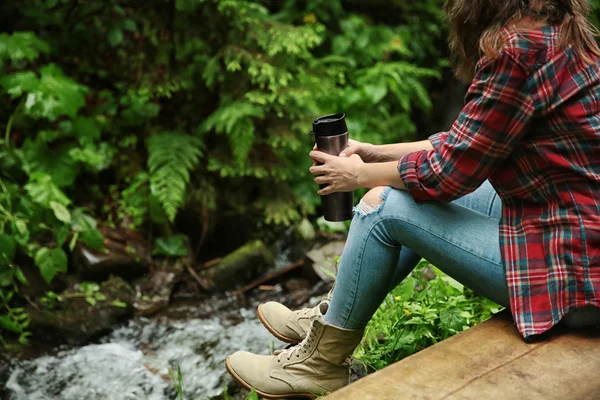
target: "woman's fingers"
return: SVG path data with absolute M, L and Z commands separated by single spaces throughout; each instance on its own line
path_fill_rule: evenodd
M 313 160 L 317 162 L 324 163 L 331 159 L 333 156 L 323 152 L 319 151 L 312 151 L 308 154 Z
M 316 176 L 313 180 L 315 183 L 320 184 L 324 184 L 331 183 L 331 179 L 329 177 L 325 176 Z
M 322 165 L 317 165 L 315 164 L 309 168 L 310 173 L 314 175 L 321 175 L 325 173 L 325 167 Z
M 328 186 L 318 191 L 317 193 L 322 196 L 330 194 L 335 192 L 335 188 L 334 185 L 328 185 Z

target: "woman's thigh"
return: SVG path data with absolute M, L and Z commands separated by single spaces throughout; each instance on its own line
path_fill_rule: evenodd
M 500 253 L 498 223 L 499 225 L 499 202 L 490 184 L 486 183 L 475 192 L 452 203 L 426 202 L 417 204 L 407 192 L 386 187 L 385 203 L 379 209 L 380 216 L 388 234 L 398 245 L 405 246 L 419 254 L 446 273 L 476 292 L 500 304 L 508 306 L 509 298 L 504 269 Z

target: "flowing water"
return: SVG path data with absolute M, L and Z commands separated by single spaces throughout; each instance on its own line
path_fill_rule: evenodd
M 176 369 L 180 369 L 183 380 L 183 392 L 185 400 L 221 399 L 224 388 L 228 388 L 229 393 L 239 392 L 239 388 L 226 373 L 224 362 L 226 356 L 240 349 L 262 354 L 269 354 L 273 348 L 281 348 L 285 344 L 273 338 L 262 326 L 255 316 L 254 308 L 259 301 L 255 299 L 249 301 L 246 308 L 236 309 L 237 301 L 213 298 L 203 301 L 201 306 L 188 301 L 170 306 L 167 311 L 154 318 L 135 318 L 94 343 L 79 347 L 59 347 L 42 356 L 28 360 L 12 361 L 5 367 L 7 379 L 4 391 L 0 388 L 0 398 L 10 400 L 152 400 L 177 399 L 177 393 L 169 372 L 177 374 Z M 327 289 L 319 284 L 316 290 L 322 293 Z M 230 398 L 245 398 L 244 392 Z M 281 299 L 281 294 L 273 293 L 271 297 Z M 309 303 L 314 304 L 320 297 L 313 297 Z
M 268 354 L 275 348 L 282 348 L 285 344 L 273 338 L 256 319 L 255 309 L 258 304 L 270 300 L 292 302 L 290 294 L 285 295 L 280 285 L 276 285 L 276 291 L 255 291 L 253 295 L 240 299 L 222 294 L 200 299 L 181 299 L 169 305 L 167 309 L 152 318 L 135 318 L 92 343 L 81 346 L 61 345 L 53 348 L 51 344 L 33 345 L 23 350 L 18 359 L 5 359 L 0 353 L 0 400 L 174 400 L 178 398 L 173 379 L 177 380 L 177 367 L 181 371 L 184 399 L 189 400 L 222 399 L 224 389 L 228 391 L 230 400 L 245 399 L 247 394 L 226 372 L 224 364 L 226 356 L 240 349 L 259 354 Z M 328 288 L 322 281 L 300 291 L 300 296 L 293 300 L 297 307 L 315 305 Z M 277 250 L 277 268 L 290 264 L 290 250 L 282 245 Z
M 271 348 L 284 346 L 281 342 L 274 340 L 256 319 L 252 310 L 240 309 L 236 321 L 230 323 L 231 313 L 224 322 L 221 318 L 190 318 L 183 320 L 168 315 L 153 319 L 135 319 L 103 338 L 97 343 L 75 348 L 61 348 L 53 354 L 25 361 L 14 362 L 10 369 L 4 397 L 11 400 L 35 400 L 50 399 L 73 400 L 151 400 L 176 399 L 176 392 L 169 373 L 179 367 L 183 378 L 183 390 L 186 399 L 208 399 L 217 397 L 232 383 L 224 367 L 224 361 L 227 355 L 237 350 L 242 349 L 262 354 L 269 354 Z M 171 310 L 171 314 L 193 313 L 193 308 Z

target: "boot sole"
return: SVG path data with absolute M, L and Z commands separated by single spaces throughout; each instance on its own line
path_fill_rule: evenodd
M 267 321 L 262 312 L 261 308 L 264 304 L 260 304 L 257 309 L 257 316 L 260 321 L 267 330 L 276 338 L 286 343 L 291 344 L 297 344 L 301 342 L 301 340 L 291 338 L 283 335 L 277 332 Z
M 226 370 L 237 382 L 248 390 L 254 390 L 258 395 L 265 399 L 270 400 L 275 400 L 291 398 L 295 398 L 302 397 L 310 399 L 315 399 L 319 396 L 313 394 L 305 393 L 294 393 L 274 395 L 263 392 L 253 387 L 247 383 L 238 375 L 234 371 L 230 364 L 230 358 L 229 355 L 226 359 Z

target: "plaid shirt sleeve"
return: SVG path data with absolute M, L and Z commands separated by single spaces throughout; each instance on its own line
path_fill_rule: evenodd
M 473 191 L 482 184 L 499 165 L 508 157 L 526 131 L 526 127 L 534 112 L 534 106 L 527 87 L 528 75 L 520 63 L 510 54 L 505 51 L 499 57 L 492 61 L 484 59 L 478 64 L 475 77 L 466 95 L 466 104 L 450 130 L 430 137 L 434 150 L 414 152 L 403 156 L 398 162 L 398 170 L 405 185 L 415 200 L 420 201 L 432 200 L 451 201 Z

